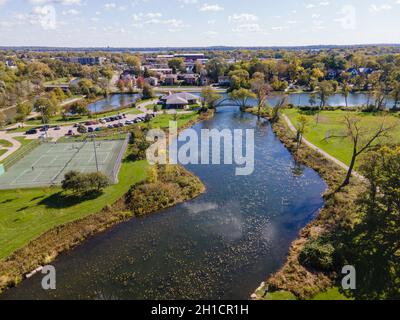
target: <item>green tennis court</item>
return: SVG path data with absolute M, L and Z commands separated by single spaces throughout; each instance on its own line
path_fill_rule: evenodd
M 31 151 L 6 170 L 4 174 L 0 176 L 0 189 L 12 189 L 41 187 L 53 185 L 60 185 L 66 173 L 72 170 L 83 172 L 96 172 L 97 168 L 106 175 L 114 182 L 116 182 L 117 177 L 123 155 L 126 149 L 127 140 L 117 140 L 109 141 L 96 141 L 60 143 L 43 143 Z

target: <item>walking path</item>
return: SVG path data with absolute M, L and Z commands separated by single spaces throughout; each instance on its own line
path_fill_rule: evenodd
M 349 166 L 348 166 L 336 158 L 332 156 L 320 148 L 316 146 L 307 140 L 307 139 L 303 138 L 303 141 L 307 146 L 316 151 L 329 160 L 333 162 L 339 166 L 340 167 L 347 171 L 349 170 Z M 297 134 L 297 130 L 294 126 L 290 119 L 284 114 L 282 114 L 283 118 L 287 124 L 290 130 L 295 134 Z M 353 176 L 363 181 L 367 181 L 365 180 L 367 179 L 360 174 L 355 171 L 353 171 Z
M 4 132 L 0 132 L 0 138 L 1 140 L 5 140 L 11 143 L 13 147 L 7 148 L 7 152 L 0 156 L 0 162 L 5 159 L 20 148 L 21 147 L 21 143 L 12 137 L 13 136 L 8 135 Z

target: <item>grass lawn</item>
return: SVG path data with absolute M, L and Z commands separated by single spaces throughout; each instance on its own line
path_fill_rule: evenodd
M 7 152 L 9 150 L 4 149 L 0 149 L 0 156 L 1 156 Z
M 320 300 L 331 301 L 336 300 L 341 301 L 350 300 L 354 300 L 349 298 L 348 298 L 341 293 L 339 292 L 339 288 L 335 287 L 333 287 L 324 292 L 318 294 L 310 300 Z
M 161 114 L 151 120 L 151 123 L 152 127 L 155 127 L 159 128 L 164 129 L 169 127 L 169 122 L 174 120 L 174 115 L 166 114 Z M 178 127 L 180 127 L 184 126 L 191 121 L 195 120 L 197 119 L 199 115 L 198 114 L 194 112 L 195 113 L 182 114 L 178 114 L 177 117 Z
M 2 209 L 0 213 L 0 259 L 4 259 L 15 251 L 28 243 L 50 229 L 55 227 L 87 216 L 98 212 L 108 204 L 112 204 L 128 191 L 131 186 L 136 183 L 145 179 L 147 163 L 144 160 L 139 162 L 124 162 L 121 168 L 118 184 L 111 186 L 105 190 L 104 194 L 97 198 L 79 203 L 65 203 L 65 201 L 60 201 L 60 188 L 35 189 L 13 190 L 0 191 L 0 204 Z
M 9 148 L 13 146 L 12 143 L 8 142 L 10 141 L 0 139 L 0 149 L 1 147 L 5 148 Z
M 32 142 L 33 141 L 25 138 L 27 137 L 21 136 L 19 137 L 14 137 L 14 139 L 20 142 L 22 146 L 20 147 L 22 147 Z
M 352 144 L 350 138 L 332 138 L 327 141 L 325 140 L 328 135 L 342 136 L 346 134 L 346 127 L 344 123 L 344 119 L 345 115 L 350 113 L 339 110 L 334 111 L 324 111 L 319 114 L 319 124 L 316 123 L 316 115 L 304 114 L 309 120 L 309 122 L 305 136 L 305 138 L 315 145 L 346 164 L 350 164 L 352 152 Z M 373 129 L 379 126 L 384 116 L 365 113 L 351 112 L 350 114 L 358 116 L 362 118 L 362 127 Z M 397 126 L 387 140 L 382 139 L 381 142 L 400 143 L 400 126 Z M 291 121 L 296 126 L 297 124 L 297 119 L 300 114 L 299 109 L 287 109 L 282 112 L 287 115 Z M 388 124 L 400 120 L 399 115 L 396 114 L 388 116 L 387 122 Z

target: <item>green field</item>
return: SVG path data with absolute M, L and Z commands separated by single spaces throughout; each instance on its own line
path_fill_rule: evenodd
M 0 156 L 1 156 L 7 152 L 9 150 L 4 149 L 0 149 Z
M 13 146 L 12 143 L 8 142 L 10 141 L 0 139 L 0 148 L 9 148 Z
M 315 145 L 346 164 L 350 163 L 352 152 L 352 144 L 350 138 L 331 138 L 327 141 L 325 140 L 328 135 L 341 136 L 346 135 L 346 127 L 344 121 L 345 115 L 350 113 L 341 110 L 331 111 L 322 111 L 319 115 L 319 122 L 317 125 L 316 116 L 305 113 L 301 113 L 298 109 L 287 109 L 282 112 L 287 115 L 293 124 L 297 126 L 297 120 L 300 113 L 306 116 L 309 120 L 305 137 L 309 141 Z M 371 129 L 377 128 L 380 124 L 384 116 L 366 113 L 356 112 L 350 112 L 351 115 L 362 117 L 362 121 L 361 123 L 364 128 Z M 400 125 L 393 130 L 388 139 L 381 139 L 380 142 L 396 143 L 400 143 Z M 399 116 L 397 114 L 388 116 L 387 123 L 392 123 L 400 120 Z
M 90 215 L 98 212 L 107 205 L 112 204 L 126 193 L 132 185 L 145 179 L 146 165 L 145 161 L 138 162 L 124 162 L 121 168 L 119 178 L 119 183 L 108 188 L 105 191 L 101 196 L 95 199 L 90 199 L 80 203 L 70 203 L 63 198 L 61 192 L 61 188 L 14 190 L 0 191 L 0 202 L 3 214 L 0 214 L 0 259 L 4 259 L 16 250 L 20 248 L 50 229 L 55 227 Z
M 151 124 L 153 128 L 154 127 L 165 129 L 169 127 L 169 122 L 174 120 L 174 115 L 166 114 L 161 114 L 151 120 Z M 189 113 L 187 114 L 178 114 L 177 117 L 178 127 L 180 127 L 184 126 L 190 122 L 195 120 L 199 117 L 197 113 Z

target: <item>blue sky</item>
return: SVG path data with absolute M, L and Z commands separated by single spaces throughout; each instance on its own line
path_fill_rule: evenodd
M 148 47 L 173 46 L 203 46 L 218 45 L 251 46 L 380 43 L 400 43 L 400 0 L 231 0 L 0 0 L 0 45 L 36 45 L 45 46 Z

